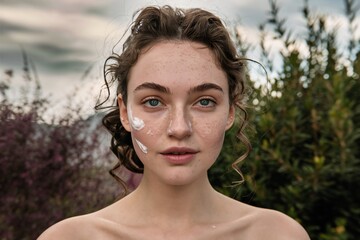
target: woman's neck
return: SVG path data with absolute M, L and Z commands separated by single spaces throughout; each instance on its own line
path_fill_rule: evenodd
M 167 224 L 173 227 L 190 225 L 196 223 L 205 223 L 213 218 L 213 214 L 218 206 L 220 196 L 212 187 L 209 182 L 207 177 L 201 178 L 191 184 L 180 186 L 167 185 L 159 181 L 149 180 L 145 176 L 139 186 L 129 197 L 136 208 L 143 216 L 142 220 L 147 221 L 147 220 L 157 224 L 166 227 Z

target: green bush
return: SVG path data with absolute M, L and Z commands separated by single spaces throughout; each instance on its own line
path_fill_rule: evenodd
M 291 40 L 291 32 L 284 27 L 284 20 L 278 18 L 278 6 L 271 0 L 270 18 L 267 24 L 259 27 L 265 37 L 265 28 L 272 27 L 276 33 L 275 40 L 281 42 L 284 47 L 281 53 L 282 67 L 274 79 L 269 80 L 270 85 L 266 89 L 268 94 L 264 94 L 264 88 L 258 89 L 253 86 L 254 91 L 251 95 L 250 101 L 257 99 L 250 110 L 252 117 L 248 131 L 253 146 L 253 150 L 249 157 L 243 162 L 241 167 L 245 177 L 245 184 L 235 187 L 229 187 L 234 179 L 239 178 L 228 166 L 242 153 L 243 146 L 235 141 L 236 127 L 228 133 L 230 139 L 225 142 L 225 147 L 218 161 L 209 174 L 211 181 L 217 189 L 244 202 L 258 206 L 276 209 L 293 217 L 305 227 L 313 239 L 357 239 L 360 235 L 360 195 L 358 191 L 360 184 L 360 97 L 359 90 L 360 56 L 359 41 L 351 37 L 348 41 L 348 47 L 346 51 L 340 48 L 336 41 L 337 33 L 326 28 L 327 17 L 311 16 L 307 4 L 302 11 L 307 24 L 307 38 Z M 345 1 L 350 30 L 354 31 L 355 10 L 353 1 Z M 262 42 L 263 62 L 267 63 L 271 62 L 268 51 Z M 301 41 L 303 47 L 297 49 Z M 300 54 L 305 48 L 306 54 Z M 245 49 L 242 45 L 238 49 Z

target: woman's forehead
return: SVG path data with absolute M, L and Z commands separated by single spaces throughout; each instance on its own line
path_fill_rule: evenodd
M 141 84 L 142 81 L 163 82 L 169 82 L 173 83 L 180 82 L 184 83 L 190 81 L 194 83 L 198 81 L 202 82 L 206 81 L 215 82 L 225 82 L 227 86 L 226 75 L 216 62 L 214 55 L 210 49 L 203 45 L 198 43 L 186 41 L 162 41 L 149 48 L 140 55 L 138 60 L 132 68 L 129 77 L 129 85 L 134 85 Z

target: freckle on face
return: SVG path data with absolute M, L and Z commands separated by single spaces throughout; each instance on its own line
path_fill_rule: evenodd
M 207 123 L 205 124 L 203 129 L 204 135 L 208 135 L 211 134 L 213 126 L 214 127 L 216 127 L 212 125 L 214 124 L 208 123 Z

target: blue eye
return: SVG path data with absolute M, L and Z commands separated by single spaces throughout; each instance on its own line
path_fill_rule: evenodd
M 200 106 L 205 107 L 211 107 L 215 106 L 215 102 L 213 100 L 209 99 L 200 99 L 202 100 L 198 100 L 200 101 L 198 102 Z
M 204 106 L 206 106 L 210 104 L 210 100 L 207 99 L 203 99 L 199 101 L 200 104 Z
M 147 106 L 152 107 L 156 107 L 160 105 L 162 103 L 157 99 L 150 99 L 146 101 L 143 103 Z

